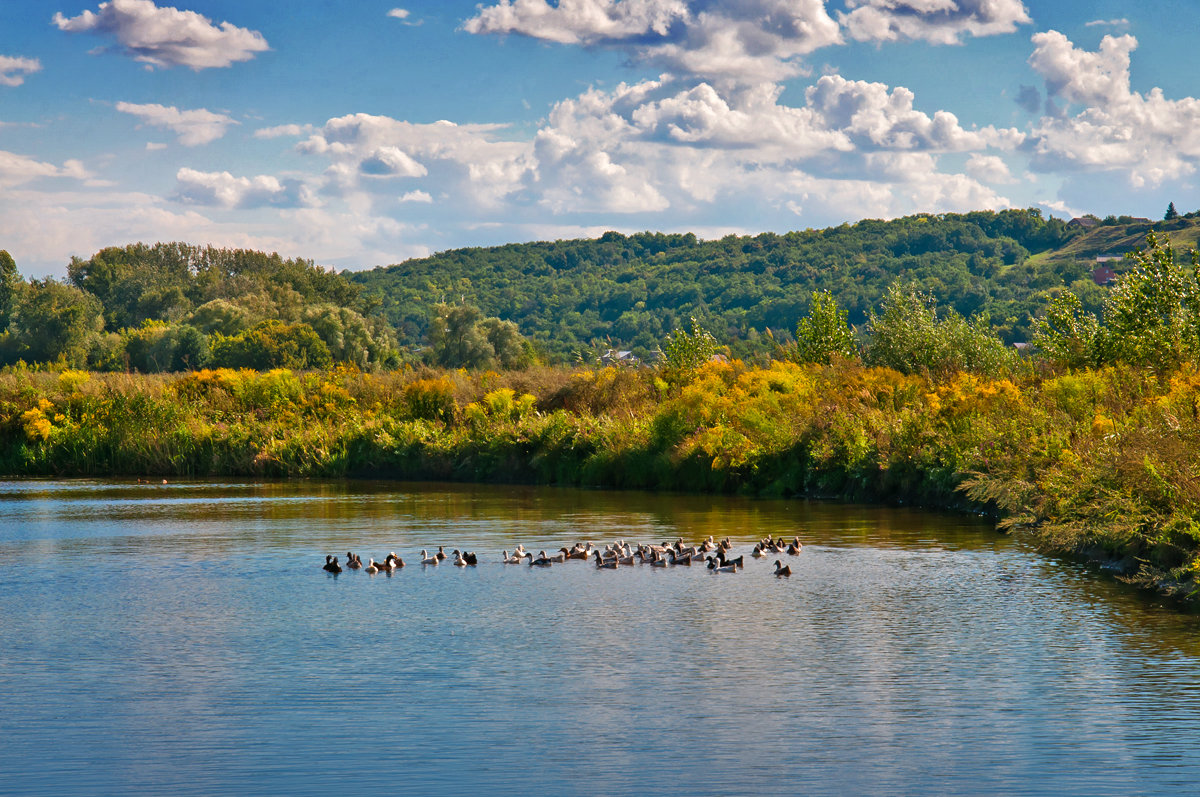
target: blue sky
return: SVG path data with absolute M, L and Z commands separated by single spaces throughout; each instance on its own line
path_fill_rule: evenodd
M 342 268 L 367 268 L 454 247 L 650 230 L 695 232 L 701 237 L 788 230 L 915 213 L 1032 206 L 1061 217 L 1089 213 L 1160 217 L 1170 200 L 1183 212 L 1200 208 L 1196 170 L 1200 157 L 1200 77 L 1192 67 L 1198 12 L 1192 0 L 615 0 L 361 0 L 357 2 L 245 0 L 8 0 L 0 6 L 0 242 L 27 276 L 63 275 L 71 256 L 86 257 L 106 245 L 173 240 L 262 249 Z

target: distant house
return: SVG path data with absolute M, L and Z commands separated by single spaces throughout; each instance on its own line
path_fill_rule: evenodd
M 1093 269 L 1092 276 L 1093 280 L 1097 285 L 1102 286 L 1109 284 L 1116 276 L 1116 272 L 1107 266 L 1101 265 Z
M 604 366 L 617 366 L 636 367 L 641 364 L 640 359 L 634 355 L 632 351 L 625 351 L 610 349 L 599 357 L 600 364 Z
M 1071 219 L 1067 224 L 1067 228 L 1073 228 L 1092 229 L 1100 224 L 1100 220 L 1094 216 L 1090 215 L 1084 216 Z

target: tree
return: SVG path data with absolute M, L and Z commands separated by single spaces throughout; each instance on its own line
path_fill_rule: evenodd
M 0 333 L 6 331 L 11 320 L 13 310 L 19 298 L 18 294 L 23 280 L 19 274 L 14 260 L 6 250 L 0 250 Z
M 328 348 L 311 327 L 304 323 L 287 324 L 277 320 L 263 321 L 251 329 L 232 337 L 216 334 L 211 344 L 211 363 L 217 367 L 248 368 L 263 370 L 282 368 L 300 370 L 328 368 L 333 362 Z
M 1081 301 L 1073 291 L 1065 290 L 1053 299 L 1042 317 L 1035 319 L 1032 341 L 1043 359 L 1069 367 L 1078 368 L 1096 364 L 1099 323 L 1094 315 L 1084 312 Z
M 720 348 L 714 336 L 702 327 L 694 317 L 690 319 L 690 330 L 674 329 L 662 344 L 663 366 L 669 381 L 683 383 L 691 381 L 697 368 L 710 361 Z
M 1146 247 L 1125 256 L 1133 263 L 1109 294 L 1103 309 L 1104 324 L 1098 337 L 1098 353 L 1101 360 L 1107 362 L 1117 361 L 1163 369 L 1175 366 L 1200 352 L 1200 274 L 1196 273 L 1200 255 L 1194 249 L 1190 251 L 1191 268 L 1186 268 L 1177 261 L 1174 250 L 1168 243 L 1162 245 L 1152 231 L 1146 237 Z
M 533 360 L 531 345 L 520 333 L 515 323 L 494 317 L 484 318 L 479 308 L 473 306 L 438 304 L 430 324 L 431 360 L 433 364 L 451 368 L 460 367 L 477 369 L 497 367 L 512 369 L 527 367 Z
M 33 280 L 22 294 L 21 301 L 14 311 L 10 332 L 15 355 L 32 362 L 61 362 L 73 367 L 82 367 L 86 364 L 89 347 L 103 327 L 102 307 L 96 298 L 76 287 L 48 278 L 44 280 Z
M 1179 218 L 1179 215 L 1172 200 L 1169 204 L 1164 216 L 1164 220 L 1171 221 Z
M 940 318 L 934 297 L 920 291 L 915 284 L 893 283 L 889 288 L 878 314 L 871 312 L 869 320 L 870 342 L 865 356 L 869 363 L 893 368 L 904 373 L 927 373 L 942 375 L 959 371 L 968 371 L 985 374 L 1000 374 L 1011 366 L 1016 357 L 991 330 L 986 316 L 979 316 L 971 323 L 951 308 Z
M 798 322 L 796 329 L 796 357 L 798 361 L 829 364 L 833 356 L 852 358 L 857 352 L 853 332 L 847 322 L 847 312 L 841 309 L 828 291 L 814 291 L 811 295 L 809 314 Z

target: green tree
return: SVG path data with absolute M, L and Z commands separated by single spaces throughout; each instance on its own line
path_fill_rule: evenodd
M 869 328 L 870 342 L 865 356 L 869 363 L 893 368 L 905 373 L 927 373 L 942 375 L 960 371 L 997 375 L 1012 367 L 1016 357 L 991 330 L 986 316 L 979 316 L 972 323 L 954 310 L 947 310 L 940 318 L 934 297 L 922 292 L 915 284 L 894 283 L 889 288 L 879 313 L 870 313 Z
M 302 323 L 287 324 L 277 320 L 263 321 L 251 329 L 231 337 L 215 334 L 211 344 L 211 361 L 214 366 L 263 370 L 282 368 L 297 370 L 319 369 L 331 366 L 333 361 L 328 348 L 311 327 Z
M 6 331 L 11 320 L 14 308 L 19 299 L 19 293 L 23 280 L 18 271 L 14 260 L 6 250 L 0 250 L 0 333 Z
M 76 287 L 49 279 L 33 280 L 22 294 L 20 303 L 15 310 L 10 327 L 12 351 L 18 356 L 30 362 L 61 363 L 74 367 L 82 367 L 86 364 L 89 347 L 103 328 L 102 308 L 96 298 Z
M 1179 215 L 1172 200 L 1169 204 L 1164 216 L 1164 220 L 1171 221 L 1179 218 Z
M 435 307 L 429 330 L 431 349 L 430 359 L 433 364 L 451 368 L 460 367 L 477 369 L 498 367 L 508 369 L 524 368 L 531 364 L 534 358 L 531 344 L 521 335 L 515 323 L 494 317 L 485 318 L 479 308 L 469 305 L 456 305 L 440 304 Z
M 1099 324 L 1095 316 L 1084 311 L 1079 298 L 1073 291 L 1065 290 L 1053 299 L 1042 317 L 1035 319 L 1032 341 L 1040 356 L 1048 361 L 1069 367 L 1078 368 L 1096 364 L 1098 355 L 1097 351 Z
M 814 291 L 811 295 L 808 315 L 799 321 L 796 328 L 796 359 L 800 362 L 812 362 L 829 364 L 833 356 L 849 358 L 855 356 L 857 352 L 853 332 L 847 322 L 847 312 L 841 309 L 828 291 Z
M 664 372 L 669 381 L 682 384 L 691 381 L 697 369 L 705 363 L 709 362 L 720 349 L 719 345 L 714 336 L 702 327 L 695 318 L 691 318 L 689 330 L 678 328 L 670 333 L 662 345 L 663 364 Z
M 1109 362 L 1116 361 L 1165 369 L 1176 365 L 1200 353 L 1200 275 L 1196 272 L 1200 256 L 1195 249 L 1190 251 L 1190 268 L 1177 261 L 1174 249 L 1168 243 L 1161 243 L 1152 232 L 1147 235 L 1145 248 L 1129 254 L 1127 258 L 1132 264 L 1109 294 L 1103 309 L 1104 324 L 1098 336 L 1099 359 Z

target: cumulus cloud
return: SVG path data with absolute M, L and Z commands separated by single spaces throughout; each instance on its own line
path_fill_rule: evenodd
M 1064 99 L 1069 102 L 1092 106 L 1104 106 L 1125 101 L 1130 97 L 1129 67 L 1131 53 L 1137 46 L 1137 39 L 1130 35 L 1104 37 L 1097 52 L 1090 52 L 1076 48 L 1064 34 L 1052 30 L 1032 36 L 1035 49 L 1029 60 L 1030 65 L 1044 78 L 1048 94 Z
M 236 62 L 251 60 L 257 53 L 269 50 L 269 45 L 261 33 L 236 26 L 226 21 L 216 25 L 200 14 L 171 7 L 159 7 L 151 0 L 109 0 L 100 4 L 96 12 L 86 10 L 78 16 L 69 18 L 60 13 L 54 14 L 53 23 L 61 30 L 73 33 L 88 32 L 114 37 L 124 51 L 139 61 L 154 67 L 184 66 L 196 70 L 217 67 L 227 67 Z
M 191 147 L 206 144 L 222 137 L 230 126 L 240 124 L 228 116 L 203 109 L 181 110 L 173 106 L 164 106 L 156 104 L 134 104 L 120 101 L 115 107 L 120 112 L 136 116 L 145 123 L 153 126 L 168 129 L 177 134 L 180 145 Z
M 406 193 L 400 196 L 399 201 L 403 203 L 416 203 L 431 204 L 434 198 L 427 192 L 419 190 L 414 190 Z
M 0 55 L 0 85 L 14 87 L 22 85 L 26 76 L 41 70 L 42 66 L 38 59 Z
M 1190 97 L 1170 101 L 1158 87 L 1143 95 L 1130 89 L 1130 55 L 1138 44 L 1133 36 L 1104 37 L 1097 52 L 1078 49 L 1060 32 L 1050 31 L 1032 36 L 1035 49 L 1028 62 L 1045 78 L 1047 94 L 1069 104 L 1061 115 L 1043 117 L 1032 133 L 1033 168 L 1044 171 L 1075 170 L 1124 172 L 1133 187 L 1161 184 L 1164 180 L 1194 173 L 1200 160 L 1200 100 Z M 1084 106 L 1072 116 L 1071 106 Z
M 60 166 L 36 160 L 27 156 L 0 150 L 0 187 L 8 188 L 28 183 L 41 178 L 68 178 L 84 180 L 92 176 L 79 160 L 67 160 Z
M 251 177 L 236 177 L 228 172 L 204 172 L 184 167 L 177 172 L 176 200 L 188 204 L 214 206 L 229 209 L 239 208 L 278 207 L 299 207 L 316 205 L 315 199 L 310 189 L 300 180 L 283 180 L 267 175 Z
M 392 146 L 386 146 L 376 150 L 360 162 L 359 169 L 363 174 L 376 177 L 422 177 L 428 174 L 428 170 L 399 148 Z
M 359 178 L 400 177 L 430 177 L 459 191 L 463 199 L 483 204 L 493 203 L 512 192 L 526 168 L 524 162 L 529 144 L 501 140 L 498 134 L 506 128 L 499 125 L 460 125 L 444 120 L 429 124 L 416 124 L 386 117 L 360 113 L 332 119 L 296 148 L 302 153 L 326 158 L 330 161 L 325 189 L 329 193 L 346 193 L 361 190 L 383 190 L 384 182 L 376 189 Z
M 555 6 L 544 0 L 505 0 L 481 10 L 463 26 L 470 33 L 513 33 L 559 43 L 626 48 L 635 59 L 658 64 L 674 71 L 722 81 L 745 81 L 778 80 L 801 73 L 799 58 L 821 48 L 842 42 L 838 24 L 828 14 L 823 0 L 560 0 Z
M 975 153 L 968 160 L 966 166 L 966 173 L 975 179 L 983 183 L 996 184 L 1004 184 L 1016 182 L 1004 160 L 998 156 Z
M 980 37 L 1014 32 L 1018 25 L 1032 22 L 1022 0 L 846 0 L 847 13 L 839 12 L 838 17 L 851 37 L 860 41 L 922 40 L 937 44 L 957 44 L 966 36 Z

